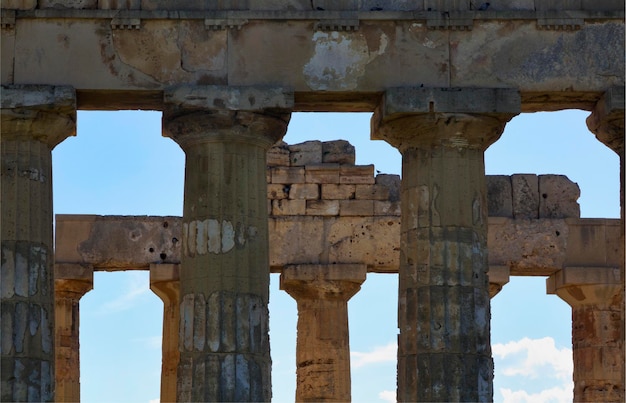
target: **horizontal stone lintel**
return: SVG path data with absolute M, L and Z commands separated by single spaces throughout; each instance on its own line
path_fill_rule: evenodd
M 74 88 L 70 86 L 37 85 L 23 84 L 16 85 L 2 85 L 1 90 L 0 104 L 2 109 L 10 109 L 17 108 L 32 109 L 55 110 L 63 109 L 76 110 L 76 92 Z
M 518 89 L 502 88 L 432 88 L 420 87 L 414 88 L 406 87 L 388 88 L 384 94 L 383 107 L 383 119 L 387 116 L 396 114 L 431 113 L 491 113 L 518 114 L 521 110 L 521 98 Z
M 396 273 L 399 267 L 400 217 L 383 215 L 366 217 L 330 216 L 286 216 L 269 218 L 270 264 L 272 272 L 281 272 L 285 266 L 300 264 L 311 265 L 355 264 L 367 266 L 367 272 Z M 490 217 L 489 222 L 489 266 L 507 267 L 511 276 L 549 276 L 566 267 L 597 267 L 614 268 L 619 264 L 619 249 L 606 240 L 619 233 L 619 219 L 517 219 Z M 55 255 L 57 264 L 72 264 L 91 265 L 95 270 L 112 271 L 135 269 L 148 270 L 151 264 L 179 264 L 182 233 L 180 217 L 151 217 L 56 215 L 56 248 Z
M 16 18 L 29 18 L 54 19 L 58 18 L 73 19 L 111 19 L 128 13 L 137 18 L 146 19 L 190 20 L 218 19 L 280 20 L 341 20 L 347 17 L 364 21 L 412 20 L 422 21 L 435 20 L 442 20 L 442 11 L 408 11 L 396 10 L 364 11 L 304 10 L 300 11 L 282 10 L 162 10 L 74 9 L 69 8 L 61 9 L 49 9 L 16 10 Z M 624 20 L 624 9 L 604 10 L 495 10 L 480 10 L 450 11 L 446 17 L 453 20 L 464 19 L 470 19 L 482 21 L 497 20 L 575 19 L 600 21 L 607 20 Z
M 293 109 L 294 103 L 294 92 L 281 87 L 253 86 L 182 85 L 168 88 L 164 93 L 164 103 L 168 106 L 176 106 L 182 108 L 197 108 L 213 110 L 232 110 L 255 111 L 268 109 L 289 110 Z
M 299 264 L 297 265 L 288 265 L 284 267 L 282 271 L 283 281 L 312 281 L 316 280 L 333 281 L 352 281 L 360 283 L 366 279 L 367 267 L 365 264 Z

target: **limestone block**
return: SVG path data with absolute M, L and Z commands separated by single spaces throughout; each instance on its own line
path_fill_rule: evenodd
M 267 195 L 268 199 L 285 199 L 289 197 L 290 186 L 281 184 L 267 184 Z
M 339 164 L 331 163 L 332 164 L 316 165 L 310 165 L 306 166 L 306 183 L 331 184 L 335 184 L 339 183 L 340 179 L 340 168 Z
M 0 53 L 2 56 L 0 59 L 0 82 L 4 85 L 14 84 L 14 71 L 15 49 L 15 29 L 0 29 Z
M 420 11 L 424 10 L 424 0 L 361 0 L 361 10 L 366 11 L 389 11 L 393 10 L 402 11 Z
M 303 199 L 299 200 L 293 200 L 284 199 L 280 200 L 272 200 L 272 215 L 276 216 L 289 215 L 305 215 L 306 211 L 306 200 Z
M 488 82 L 498 81 L 503 85 L 518 88 L 523 88 L 523 92 L 542 91 L 549 88 L 551 92 L 572 91 L 573 93 L 585 91 L 594 87 L 604 80 L 604 88 L 614 85 L 613 80 L 600 77 L 601 74 L 617 74 L 622 78 L 624 70 L 624 59 L 621 51 L 624 47 L 624 25 L 608 21 L 602 24 L 602 28 L 594 24 L 583 24 L 579 30 L 565 33 L 561 30 L 539 30 L 536 23 L 528 21 L 501 20 L 474 24 L 471 36 L 482 38 L 479 42 L 462 40 L 466 34 L 460 31 L 450 32 L 450 42 L 459 44 L 450 48 L 450 86 L 477 87 L 485 87 Z M 507 38 L 507 46 L 501 46 L 497 41 L 504 34 Z M 565 99 L 565 93 L 551 99 L 550 103 Z M 585 61 L 580 63 L 571 63 L 572 54 L 578 60 Z M 596 73 L 580 75 L 583 70 Z M 603 46 L 590 45 L 602 42 Z
M 98 0 L 98 8 L 103 9 L 110 9 L 114 10 L 121 9 L 128 9 L 137 10 L 141 8 L 141 0 Z
M 527 174 L 515 174 L 511 176 L 512 196 L 513 218 L 538 218 L 539 212 L 539 188 L 537 175 Z
M 178 0 L 174 2 L 170 0 L 141 0 L 141 9 L 145 10 L 204 10 L 208 8 L 206 4 L 219 3 L 214 1 L 210 2 L 195 0 Z
M 367 200 L 378 200 L 380 201 L 389 199 L 389 190 L 386 186 L 374 184 L 375 185 L 356 185 L 356 192 L 355 190 L 356 199 Z
M 577 201 L 580 195 L 580 190 L 577 184 L 570 181 L 565 175 L 539 175 L 539 218 L 555 218 L 580 217 L 580 207 Z
M 383 174 L 378 174 L 375 178 L 375 184 L 385 186 L 389 191 L 389 201 L 400 201 L 400 195 L 401 179 L 399 175 Z
M 291 166 L 302 166 L 322 163 L 322 145 L 321 141 L 308 141 L 306 142 L 289 146 L 290 154 L 290 160 Z
M 301 167 L 275 167 L 270 169 L 271 173 L 271 183 L 278 184 L 284 184 L 305 183 L 305 169 Z
M 339 215 L 339 200 L 307 200 L 306 205 L 306 215 L 329 216 L 335 216 Z
M 39 8 L 43 9 L 48 8 L 60 8 L 83 9 L 94 9 L 98 8 L 98 1 L 102 2 L 104 0 L 39 0 Z
M 513 217 L 512 190 L 511 177 L 506 175 L 487 175 L 486 178 L 487 190 L 488 212 L 488 217 Z
M 401 216 L 401 208 L 400 210 L 401 203 L 398 201 L 380 201 L 376 200 L 374 203 L 374 216 Z
M 345 217 L 329 223 L 327 230 L 328 254 L 328 263 L 368 263 L 368 271 L 381 272 L 397 272 L 399 264 L 400 222 L 399 217 L 392 220 L 387 218 L 357 217 Z
M 469 9 L 469 2 L 464 0 L 424 0 L 424 8 L 428 11 L 463 11 Z
M 278 269 L 288 264 L 304 263 L 308 264 L 321 263 L 320 258 L 324 256 L 327 243 L 324 228 L 325 218 L 308 216 L 306 217 L 283 217 L 275 219 L 269 221 L 270 247 L 270 266 L 275 273 Z M 289 242 L 284 242 L 284 240 L 289 240 Z
M 164 99 L 167 104 L 185 108 L 201 108 L 221 110 L 225 109 L 230 110 L 262 111 L 266 109 L 278 110 L 289 109 L 293 106 L 293 94 L 280 87 L 271 87 L 208 85 L 181 85 L 165 90 Z M 195 51 L 192 36 L 197 35 L 201 38 L 206 38 L 206 30 L 199 32 L 195 30 L 185 33 L 186 39 L 190 41 L 191 52 Z M 183 63 L 187 62 L 193 64 L 207 63 L 203 60 L 185 60 L 183 53 Z
M 180 217 L 84 216 L 57 216 L 56 231 L 56 244 L 60 246 L 55 249 L 55 258 L 57 263 L 72 262 L 80 262 L 98 264 L 100 269 L 107 268 L 134 268 L 147 267 L 152 263 L 167 263 L 175 259 L 180 259 L 182 239 L 182 223 Z M 68 245 L 67 249 L 61 246 Z
M 319 198 L 319 185 L 315 184 L 311 184 L 307 183 L 308 184 L 293 184 L 289 191 L 289 199 L 301 199 L 310 200 Z
M 535 9 L 538 11 L 568 10 L 579 10 L 581 7 L 581 0 L 535 0 Z
M 489 217 L 488 244 L 489 252 L 489 265 L 508 266 L 511 271 L 511 275 L 534 275 L 547 276 L 562 268 L 566 260 L 566 253 L 570 253 L 570 228 L 564 219 L 518 220 L 500 217 Z
M 341 11 L 352 10 L 358 10 L 358 0 L 311 0 L 312 9 L 317 10 Z
M 581 0 L 581 8 L 585 10 L 602 11 L 624 11 L 624 2 L 621 0 Z
M 535 10 L 535 0 L 503 0 L 505 1 L 491 2 L 490 3 L 488 10 Z M 483 1 L 474 1 L 474 4 L 483 4 Z
M 618 235 L 615 231 L 611 234 L 611 230 L 612 226 L 607 226 L 607 220 L 599 219 L 567 219 L 569 226 L 568 249 L 566 263 L 567 266 L 578 266 L 599 267 L 615 265 L 617 268 L 619 259 L 615 259 L 615 248 L 610 246 L 615 246 L 615 242 L 619 240 L 619 237 L 614 237 L 613 241 L 607 233 L 614 235 Z
M 355 199 L 356 185 L 340 185 L 330 183 L 332 184 L 321 184 L 321 198 L 327 200 Z
M 344 166 L 346 165 L 340 167 L 340 173 L 339 184 L 375 184 L 374 171 L 374 165 L 358 166 Z
M 31 10 L 36 8 L 37 4 L 37 0 L 1 0 L 0 7 L 3 9 L 26 10 Z
M 284 166 L 286 167 L 290 165 L 289 152 L 288 145 L 282 141 L 270 148 L 267 153 L 267 165 L 271 167 L 278 166 Z
M 345 140 L 339 140 L 335 141 L 322 142 L 322 163 L 334 163 L 354 165 L 355 161 L 355 147 Z
M 310 0 L 247 0 L 249 5 L 249 10 L 265 10 L 282 11 L 286 10 L 301 11 L 311 11 L 311 4 Z
M 374 200 L 340 200 L 340 216 L 359 216 L 368 217 L 373 215 L 374 209 Z

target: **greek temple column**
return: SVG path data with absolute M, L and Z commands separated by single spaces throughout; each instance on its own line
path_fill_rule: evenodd
M 268 325 L 269 277 L 269 258 L 266 180 L 266 151 L 286 133 L 294 96 L 275 88 L 191 86 L 175 88 L 166 92 L 163 119 L 163 133 L 178 143 L 186 153 L 182 248 L 180 279 L 180 359 L 177 391 L 178 401 L 267 401 L 271 399 L 270 359 Z
M 620 243 L 621 264 L 618 269 L 619 273 L 619 286 L 615 290 L 615 295 L 609 295 L 604 290 L 603 310 L 611 311 L 611 316 L 619 314 L 620 322 L 611 321 L 605 324 L 605 333 L 616 339 L 607 340 L 611 348 L 611 352 L 617 360 L 618 368 L 611 368 L 616 372 L 608 376 L 607 382 L 592 381 L 592 377 L 584 380 L 580 374 L 588 369 L 579 368 L 591 365 L 591 361 L 580 361 L 576 356 L 576 344 L 574 344 L 574 364 L 575 380 L 574 397 L 575 401 L 624 401 L 625 395 L 625 367 L 626 353 L 624 349 L 624 340 L 626 336 L 624 332 L 625 313 L 624 304 L 625 278 L 625 225 L 624 221 L 625 217 L 625 118 L 624 109 L 625 91 L 624 87 L 612 87 L 604 93 L 600 100 L 596 104 L 591 114 L 587 119 L 587 125 L 590 131 L 596 135 L 597 139 L 617 153 L 620 160 L 620 196 L 621 226 Z M 574 306 L 571 302 L 573 309 L 573 328 L 592 326 L 589 322 L 580 322 L 580 320 L 592 318 L 606 322 L 608 317 L 598 314 L 581 318 L 579 314 L 577 321 Z M 593 361 L 594 365 L 593 371 L 602 373 L 604 369 L 596 368 L 601 362 Z M 601 330 L 599 322 L 595 327 L 590 328 L 592 332 L 588 335 L 596 335 L 593 330 Z
M 1 109 L 1 223 L 1 279 L 1 401 L 54 401 L 54 316 L 52 182 L 52 149 L 67 137 L 75 135 L 76 109 L 76 98 L 73 88 L 33 85 L 2 86 Z
M 547 294 L 556 294 L 572 307 L 572 341 L 574 369 L 573 373 L 574 385 L 574 402 L 623 402 L 624 390 L 623 322 L 621 318 L 620 306 L 615 303 L 619 298 L 621 285 L 619 269 L 613 268 L 566 267 L 547 278 Z
M 366 265 L 297 265 L 286 267 L 280 275 L 280 288 L 285 291 L 297 301 L 298 315 L 296 353 L 297 375 L 296 402 L 347 402 L 351 400 L 350 358 L 348 319 L 348 300 L 357 293 L 366 277 Z
M 177 370 L 180 358 L 180 353 L 178 348 L 179 340 L 179 332 L 180 312 L 179 308 L 180 300 L 179 269 L 179 264 L 150 264 L 150 288 L 163 302 L 164 306 L 162 340 L 162 359 L 161 382 L 160 402 L 164 403 L 169 402 L 176 402 Z
M 79 301 L 87 292 L 93 289 L 93 268 L 74 264 L 56 263 L 55 268 L 55 276 L 54 280 L 55 288 L 55 360 L 56 402 L 80 402 L 80 351 L 79 334 L 80 322 Z
M 402 153 L 401 222 L 401 251 L 399 277 L 398 401 L 491 401 L 493 397 L 493 364 L 490 345 L 490 298 L 487 271 L 487 213 L 484 153 L 487 147 L 498 139 L 508 121 L 521 110 L 518 91 L 506 89 L 395 88 L 387 90 L 372 119 L 372 138 L 386 140 Z

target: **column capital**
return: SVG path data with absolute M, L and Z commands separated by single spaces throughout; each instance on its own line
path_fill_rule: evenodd
M 71 294 L 75 294 L 74 297 L 80 298 L 89 291 L 93 289 L 93 267 L 89 266 L 71 263 L 55 263 L 54 267 L 55 293 Z
M 237 142 L 256 143 L 267 149 L 283 137 L 286 132 L 291 110 L 294 104 L 293 92 L 277 87 L 242 87 L 220 86 L 178 86 L 165 90 L 164 95 L 165 109 L 163 113 L 163 135 L 176 141 L 184 150 L 193 144 L 213 142 Z
M 47 144 L 51 150 L 66 138 L 76 134 L 76 95 L 73 87 L 65 86 L 30 85 L 2 85 L 1 112 L 2 140 L 36 140 Z
M 609 305 L 613 303 L 623 285 L 620 279 L 620 270 L 617 268 L 605 267 L 566 267 L 561 270 L 557 271 L 546 280 L 546 288 L 548 294 L 556 294 L 571 306 L 574 307 L 585 305 Z
M 338 300 L 347 301 L 359 291 L 362 283 L 365 281 L 367 273 L 367 266 L 359 264 L 336 264 L 332 265 L 290 265 L 285 267 L 282 272 L 280 278 L 280 289 L 285 291 L 296 300 L 305 299 L 321 299 L 328 300 L 333 299 Z
M 492 298 L 499 293 L 502 289 L 510 280 L 510 269 L 508 266 L 498 265 L 489 265 L 488 271 L 489 283 L 489 290 L 490 298 Z
M 164 301 L 173 301 L 179 298 L 179 278 L 180 264 L 150 264 L 150 289 Z
M 439 146 L 459 148 L 478 148 L 485 149 L 492 143 L 498 139 L 504 129 L 505 124 L 521 111 L 521 99 L 518 91 L 513 89 L 473 88 L 416 88 L 402 87 L 387 89 L 378 107 L 375 111 L 371 123 L 371 138 L 385 140 L 401 151 L 416 146 Z
M 625 116 L 624 112 L 625 106 L 625 91 L 624 87 L 610 87 L 602 96 L 595 106 L 591 114 L 586 121 L 589 130 L 596 135 L 597 139 L 619 154 L 624 152 L 624 144 Z

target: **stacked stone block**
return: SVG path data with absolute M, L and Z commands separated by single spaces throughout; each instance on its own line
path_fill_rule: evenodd
M 273 147 L 268 153 L 268 213 L 273 217 L 302 215 L 307 216 L 400 216 L 399 196 L 400 176 L 381 174 L 374 176 L 374 165 L 354 165 L 355 157 L 354 147 L 344 140 L 327 142 L 311 141 L 290 146 L 283 142 Z

